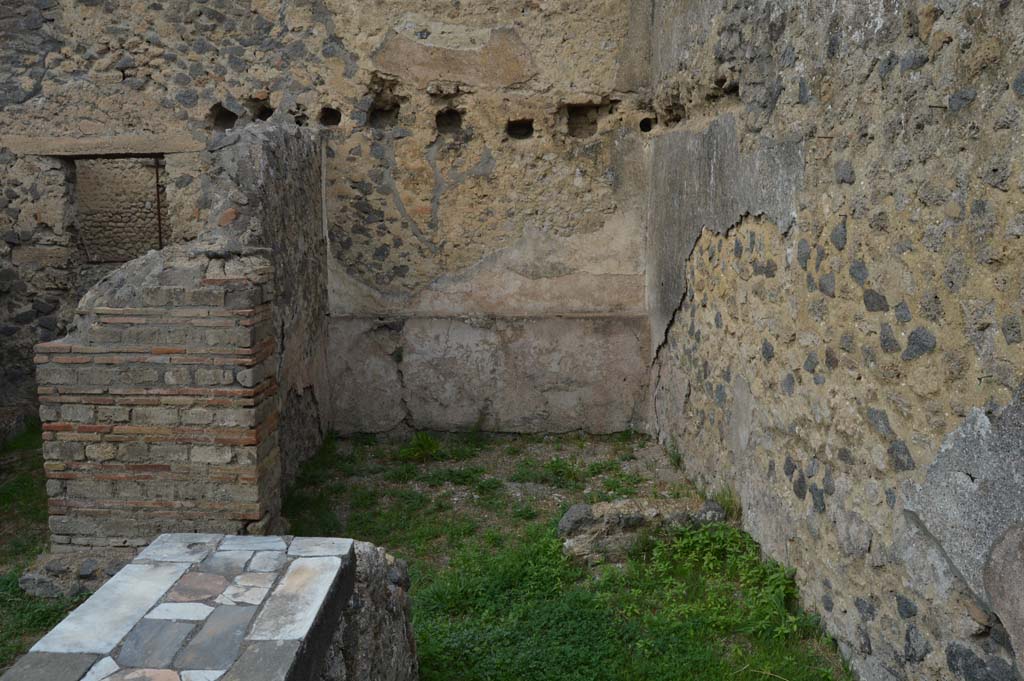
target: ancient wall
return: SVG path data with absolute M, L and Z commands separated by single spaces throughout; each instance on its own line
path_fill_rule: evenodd
M 234 533 L 262 533 L 277 527 L 283 486 L 301 461 L 323 440 L 326 417 L 319 405 L 328 403 L 326 363 L 326 283 L 320 170 L 322 149 L 318 134 L 297 127 L 264 124 L 225 136 L 219 149 L 208 154 L 209 219 L 192 242 L 154 250 L 116 269 L 90 289 L 80 302 L 69 336 L 37 346 L 36 361 L 53 544 L 57 548 L 72 545 L 140 545 L 166 530 L 218 530 Z
M 649 145 L 652 193 L 647 274 L 655 357 L 653 430 L 681 454 L 686 471 L 709 490 L 731 487 L 742 500 L 744 525 L 771 556 L 795 568 L 805 604 L 819 613 L 862 679 L 1019 679 L 1024 633 L 1021 624 L 1022 529 L 1021 408 L 1015 396 L 1024 366 L 1020 333 L 1024 212 L 1021 109 L 1024 104 L 1024 6 L 1015 2 L 758 2 L 657 0 L 634 20 L 653 25 L 648 72 L 660 125 Z
M 359 0 L 152 2 L 125 0 L 79 3 L 33 0 L 0 27 L 4 33 L 32 32 L 33 38 L 14 37 L 0 52 L 16 86 L 1 103 L 0 142 L 17 160 L 50 156 L 149 155 L 163 158 L 161 173 L 171 243 L 195 237 L 213 202 L 205 153 L 217 151 L 227 130 L 265 119 L 321 129 L 328 135 L 323 167 L 329 321 L 332 381 L 342 387 L 327 405 L 333 427 L 342 431 L 387 430 L 400 426 L 519 430 L 621 430 L 635 421 L 645 397 L 647 332 L 644 269 L 644 185 L 640 122 L 651 114 L 637 91 L 627 3 L 606 0 L 574 8 L 532 1 L 453 3 L 437 0 L 366 3 Z M 439 412 L 437 387 L 422 366 L 460 361 L 461 345 L 447 342 L 459 335 L 479 337 L 473 364 L 454 377 Z M 603 372 L 610 363 L 625 399 L 610 400 Z M 373 354 L 360 366 L 345 360 L 350 347 Z M 578 352 L 574 338 L 589 337 L 591 352 Z M 499 404 L 518 404 L 519 412 L 502 415 Z

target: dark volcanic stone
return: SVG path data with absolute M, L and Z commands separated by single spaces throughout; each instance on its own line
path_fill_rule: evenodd
M 774 357 L 774 348 L 772 344 L 766 340 L 762 341 L 761 353 L 763 358 L 766 362 L 770 362 Z
M 897 594 L 895 598 L 898 612 L 901 618 L 906 619 L 914 617 L 917 615 L 918 611 L 916 604 L 911 600 L 901 595 Z
M 950 95 L 948 102 L 948 109 L 952 112 L 958 112 L 969 106 L 977 98 L 977 91 L 973 88 L 966 88 Z
M 890 310 L 886 297 L 873 289 L 865 289 L 863 297 L 865 308 L 870 312 L 886 312 Z
M 805 499 L 807 491 L 807 486 L 806 479 L 802 471 L 797 474 L 797 475 L 793 481 L 793 493 L 801 500 Z
M 883 322 L 880 328 L 880 339 L 881 349 L 886 353 L 893 353 L 901 351 L 901 347 L 895 336 L 892 328 L 890 324 Z
M 911 321 L 912 317 L 909 307 L 906 302 L 901 302 L 895 306 L 894 310 L 897 321 L 904 323 Z
M 855 281 L 857 283 L 862 286 L 865 284 L 868 277 L 868 270 L 864 262 L 860 260 L 855 260 L 850 264 L 849 271 L 850 275 Z
M 830 240 L 837 250 L 841 251 L 846 248 L 847 240 L 847 227 L 846 220 L 844 217 L 843 220 L 833 228 L 830 236 Z
M 839 160 L 835 166 L 835 173 L 836 181 L 841 184 L 853 184 L 855 180 L 855 175 L 852 163 L 848 160 Z
M 909 361 L 913 360 L 933 351 L 936 346 L 936 340 L 933 334 L 926 329 L 919 327 L 910 333 L 906 349 L 900 357 L 904 360 Z
M 820 292 L 828 297 L 833 298 L 835 297 L 835 274 L 831 272 L 820 278 L 818 286 Z
M 901 440 L 897 440 L 890 445 L 887 451 L 890 464 L 895 471 L 908 471 L 915 469 L 915 464 L 905 443 Z

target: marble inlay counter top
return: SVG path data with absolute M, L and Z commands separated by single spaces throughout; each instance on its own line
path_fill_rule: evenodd
M 244 676 L 249 681 L 290 681 L 319 667 L 321 660 L 302 658 L 324 656 L 341 621 L 341 612 L 350 595 L 355 576 L 355 555 L 351 539 L 229 536 L 205 534 L 164 534 L 157 539 L 38 642 L 0 681 L 213 681 Z

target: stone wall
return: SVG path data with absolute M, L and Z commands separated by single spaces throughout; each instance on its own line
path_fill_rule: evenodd
M 38 345 L 36 359 L 54 545 L 141 545 L 162 531 L 211 529 L 238 534 L 265 532 L 278 524 L 282 487 L 303 457 L 311 454 L 322 440 L 326 420 L 318 404 L 328 403 L 325 365 L 326 299 L 320 171 L 321 145 L 317 134 L 291 126 L 261 125 L 226 136 L 208 157 L 209 219 L 193 242 L 153 251 L 118 268 L 95 285 L 80 301 L 72 331 L 68 337 Z
M 1019 679 L 1024 633 L 1020 623 L 1021 549 L 1020 406 L 1014 397 L 1024 366 L 1020 328 L 1024 168 L 1021 164 L 1024 47 L 1017 27 L 1024 25 L 1024 8 L 1017 2 L 759 2 L 657 0 L 634 21 L 651 22 L 650 85 L 661 128 L 649 146 L 652 185 L 648 279 L 655 354 L 652 429 L 681 454 L 686 472 L 709 490 L 731 487 L 742 499 L 744 524 L 769 555 L 795 568 L 805 606 L 817 611 L 862 679 Z
M 640 121 L 652 115 L 637 89 L 628 32 L 630 3 L 597 2 L 569 11 L 546 3 L 418 0 L 368 4 L 360 0 L 279 2 L 105 0 L 87 3 L 31 3 L 17 22 L 0 24 L 4 34 L 31 24 L 43 39 L 26 42 L 19 37 L 0 53 L 0 64 L 19 74 L 17 96 L 1 102 L 0 143 L 23 159 L 28 155 L 162 154 L 170 243 L 193 238 L 213 205 L 206 154 L 225 142 L 224 131 L 267 118 L 325 131 L 323 202 L 331 354 L 381 345 L 382 329 L 417 328 L 387 341 L 399 349 L 372 356 L 388 380 L 376 389 L 382 408 L 369 410 L 363 382 L 322 407 L 329 410 L 333 427 L 341 431 L 388 430 L 399 426 L 544 430 L 620 430 L 634 423 L 643 406 L 647 373 L 642 360 L 616 363 L 628 397 L 611 406 L 599 377 L 610 355 L 641 356 L 648 343 L 644 288 L 644 200 Z M 460 417 L 450 422 L 430 416 L 432 393 L 403 378 L 418 371 L 405 356 L 451 364 L 459 359 L 443 339 L 451 326 L 509 328 L 476 348 L 477 369 L 456 377 L 450 404 Z M 500 420 L 482 412 L 473 395 L 484 381 L 526 406 L 532 398 L 521 389 L 539 375 L 544 399 L 531 412 Z M 550 354 L 553 326 L 573 337 L 590 336 L 593 350 L 564 363 Z M 353 376 L 340 362 L 329 368 L 333 382 L 343 385 Z M 423 344 L 421 331 L 438 340 Z

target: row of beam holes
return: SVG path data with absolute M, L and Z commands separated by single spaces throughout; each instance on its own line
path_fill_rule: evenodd
M 567 109 L 569 135 L 584 139 L 597 133 L 598 107 L 587 105 L 569 105 Z M 397 123 L 399 108 L 397 103 L 389 106 L 375 107 L 369 112 L 367 123 L 371 128 L 391 128 Z M 436 114 L 435 121 L 437 131 L 442 134 L 454 134 L 462 129 L 463 114 L 456 109 L 443 109 Z M 218 103 L 211 108 L 210 121 L 214 131 L 225 131 L 234 127 L 239 116 Z M 523 118 L 507 121 L 506 134 L 512 139 L 520 140 L 532 138 L 534 131 L 533 119 Z M 339 109 L 331 107 L 322 107 L 318 119 L 319 124 L 326 127 L 335 127 L 341 123 L 342 115 Z M 275 113 L 272 107 L 262 103 L 254 112 L 254 119 L 266 121 Z M 651 117 L 645 117 L 639 123 L 640 130 L 645 133 L 651 132 L 657 120 Z M 306 116 L 296 116 L 296 123 L 303 126 L 306 122 Z

